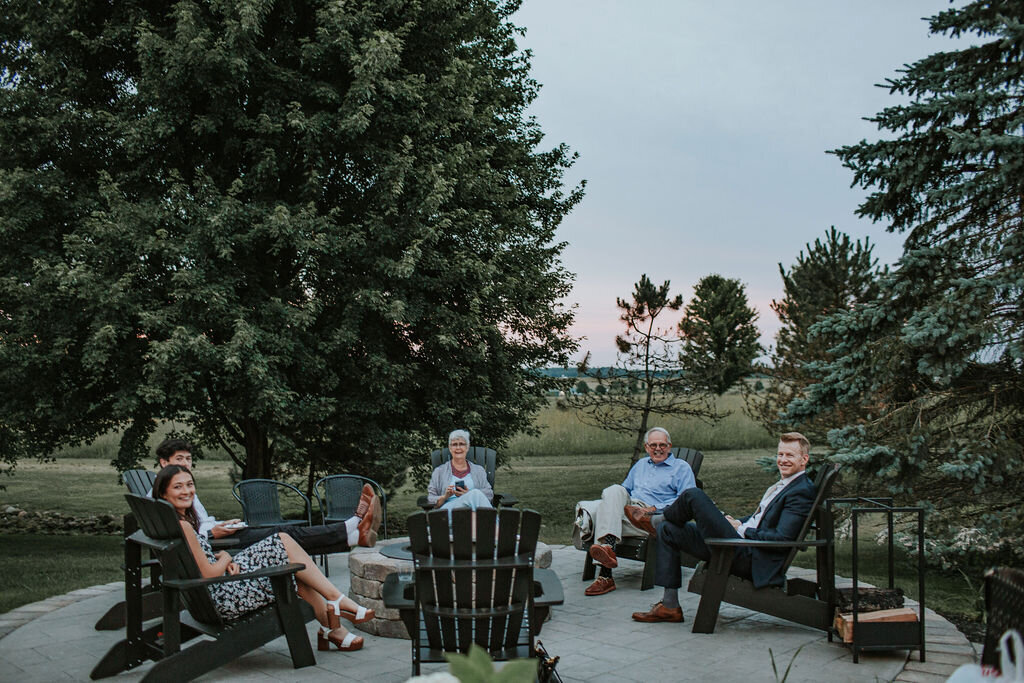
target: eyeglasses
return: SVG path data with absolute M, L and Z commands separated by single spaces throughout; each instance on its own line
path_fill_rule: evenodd
M 646 446 L 653 450 L 661 450 L 670 448 L 668 443 L 647 443 Z
M 453 442 L 449 443 L 449 447 L 466 447 L 469 445 L 465 442 L 460 441 L 458 442 Z

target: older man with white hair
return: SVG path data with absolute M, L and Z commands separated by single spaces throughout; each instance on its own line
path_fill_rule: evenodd
M 659 513 L 678 498 L 687 489 L 695 487 L 695 477 L 689 464 L 670 455 L 671 439 L 668 431 L 660 427 L 654 427 L 645 434 L 645 449 L 648 455 L 635 463 L 622 484 L 615 484 L 604 489 L 593 520 L 594 543 L 589 550 L 590 555 L 601 567 L 599 577 L 584 591 L 587 596 L 602 595 L 616 589 L 611 570 L 618 565 L 614 547 L 624 535 L 641 536 L 655 533 L 649 515 Z

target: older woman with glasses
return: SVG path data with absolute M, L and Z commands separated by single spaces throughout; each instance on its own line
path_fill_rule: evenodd
M 450 461 L 443 463 L 434 470 L 428 489 L 428 500 L 435 508 L 451 510 L 458 508 L 468 508 L 473 510 L 492 507 L 493 493 L 484 468 L 467 460 L 470 439 L 468 431 L 459 429 L 450 433 L 448 440 L 448 447 L 451 454 Z

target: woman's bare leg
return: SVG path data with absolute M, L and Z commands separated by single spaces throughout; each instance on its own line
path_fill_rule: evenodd
M 297 582 L 297 594 L 312 607 L 317 621 L 326 628 L 329 628 L 329 623 L 327 613 L 326 605 L 322 596 L 302 582 Z
M 285 548 L 290 563 L 302 563 L 306 567 L 296 573 L 296 577 L 299 582 L 304 584 L 327 600 L 335 600 L 341 595 L 340 591 L 324 576 L 310 556 L 295 540 L 285 533 L 278 533 Z
M 299 586 L 306 586 L 309 590 L 322 596 L 322 600 L 333 601 L 340 600 L 340 608 L 356 614 L 362 607 L 348 597 L 342 594 L 339 589 L 326 578 L 306 551 L 292 538 L 285 533 L 279 533 L 280 537 L 288 555 L 289 562 L 305 564 L 305 568 L 296 573 L 297 582 Z M 319 609 L 312 601 L 308 600 L 315 610 L 327 608 L 322 603 Z M 318 619 L 321 612 L 317 611 Z M 321 621 L 321 623 L 327 624 L 329 622 Z

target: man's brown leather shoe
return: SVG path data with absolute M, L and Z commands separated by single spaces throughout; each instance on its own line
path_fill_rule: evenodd
M 618 564 L 616 555 L 613 549 L 608 545 L 596 543 L 590 546 L 589 553 L 592 558 L 599 564 L 607 568 L 612 569 L 616 568 Z
M 633 526 L 647 533 L 652 536 L 655 536 L 657 532 L 651 521 L 651 514 L 650 509 L 635 505 L 627 505 L 624 509 L 624 513 L 626 517 Z
M 666 608 L 660 601 L 652 606 L 651 610 L 647 612 L 636 612 L 632 614 L 632 619 L 639 622 L 659 622 L 682 623 L 684 619 L 681 607 L 673 609 Z
M 379 499 L 376 495 L 372 495 L 368 512 L 360 521 L 358 525 L 358 546 L 371 547 L 375 546 L 377 539 L 377 531 L 380 525 L 382 517 L 381 507 Z
M 585 596 L 593 596 L 602 595 L 612 591 L 616 588 L 614 580 L 612 577 L 605 577 L 599 576 L 592 584 L 585 589 Z
M 370 484 L 364 484 L 361 491 L 361 495 L 354 512 L 355 516 L 362 518 L 366 516 L 370 508 L 371 501 L 375 494 L 374 490 Z

